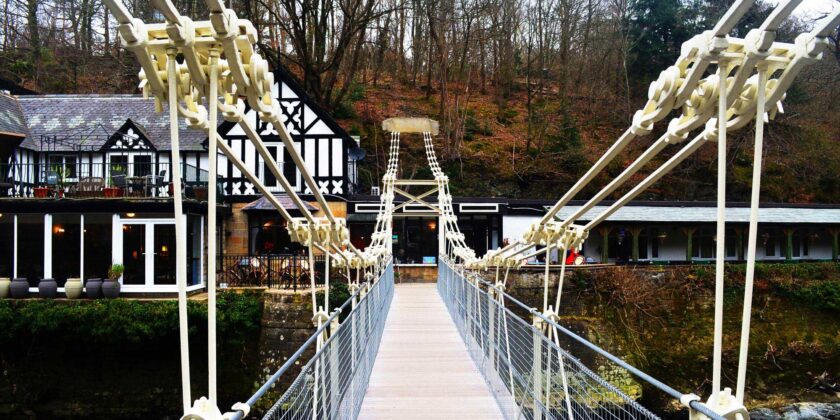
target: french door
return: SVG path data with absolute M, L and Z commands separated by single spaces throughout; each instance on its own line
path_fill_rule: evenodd
M 144 220 L 122 219 L 122 259 L 124 267 L 123 283 L 129 290 L 134 289 L 146 288 L 157 289 L 174 287 L 176 283 L 175 278 L 175 225 L 173 219 L 163 219 L 159 220 L 149 219 Z

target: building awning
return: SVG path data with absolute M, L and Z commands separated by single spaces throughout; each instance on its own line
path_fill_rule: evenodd
M 246 205 L 243 209 L 243 211 L 276 211 L 274 205 L 264 196 Z M 278 193 L 274 195 L 285 209 L 290 212 L 295 211 L 300 212 L 300 209 L 288 195 L 284 193 Z M 304 202 L 307 210 L 311 212 L 319 211 L 319 207 L 306 202 Z

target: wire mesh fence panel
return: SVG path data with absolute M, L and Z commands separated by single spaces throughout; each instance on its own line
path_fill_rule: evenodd
M 354 299 L 351 311 L 304 367 L 290 387 L 265 415 L 264 419 L 350 419 L 356 417 L 363 401 L 381 339 L 387 314 L 393 297 L 394 279 L 392 265 L 388 265 L 379 278 L 367 291 L 358 294 L 358 299 Z
M 644 408 L 632 398 L 588 368 L 565 350 L 547 333 L 552 326 L 542 322 L 527 322 L 504 306 L 505 295 L 491 288 L 481 286 L 480 280 L 469 275 L 465 276 L 445 263 L 439 266 L 439 291 L 463 339 L 472 358 L 483 375 L 506 418 L 525 419 L 561 418 L 566 419 L 625 419 L 658 418 L 655 414 Z M 622 369 L 619 365 L 610 369 Z

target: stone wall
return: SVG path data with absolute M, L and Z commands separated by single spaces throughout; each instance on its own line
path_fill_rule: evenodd
M 248 218 L 246 213 L 241 210 L 249 203 L 231 203 L 232 215 L 225 220 L 224 233 L 226 235 L 224 243 L 224 251 L 225 255 L 244 254 L 248 254 Z
M 394 280 L 399 283 L 421 282 L 428 283 L 436 283 L 438 273 L 437 266 L 395 266 L 395 272 L 399 273 L 399 278 Z
M 264 303 L 259 342 L 260 372 L 265 380 L 289 359 L 315 331 L 312 321 L 311 297 L 308 292 L 293 292 L 285 290 L 267 290 L 264 295 Z M 299 361 L 288 371 L 284 374 L 275 389 L 284 390 L 298 374 L 301 368 L 314 353 L 316 346 L 312 345 L 305 352 Z

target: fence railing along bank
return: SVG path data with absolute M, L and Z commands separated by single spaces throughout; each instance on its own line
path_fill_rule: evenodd
M 309 259 L 306 254 L 279 254 L 243 255 L 225 255 L 218 258 L 217 268 L 218 272 L 218 282 L 224 287 L 260 287 L 293 289 L 297 291 L 299 287 L 306 288 L 310 285 L 310 276 Z M 315 255 L 314 283 L 318 285 L 324 284 L 324 255 Z M 333 278 L 344 274 L 340 272 L 331 274 Z
M 309 348 L 317 345 L 318 349 L 309 361 L 305 364 L 292 384 L 272 406 L 263 419 L 349 419 L 356 418 L 365 394 L 376 357 L 394 292 L 393 264 L 389 263 L 373 283 L 363 283 L 353 291 L 350 298 L 323 320 L 315 332 L 260 388 L 245 404 L 252 408 L 291 367 L 299 363 L 302 355 Z M 245 415 L 244 411 L 229 413 L 231 419 L 240 419 Z
M 713 419 L 723 419 L 700 402 L 691 400 L 693 396 L 681 393 L 653 378 L 558 324 L 556 319 L 547 317 L 484 280 L 474 273 L 462 271 L 444 262 L 439 265 L 438 289 L 473 359 L 498 402 L 503 415 L 508 419 L 577 418 L 620 419 L 659 418 L 620 389 L 598 375 L 561 347 L 557 338 L 558 333 L 581 344 L 604 358 L 610 369 L 623 369 L 678 400 L 689 403 L 690 408 Z M 530 323 L 516 315 L 507 307 L 506 303 L 532 314 Z M 549 328 L 555 329 L 554 341 L 545 333 Z

